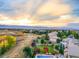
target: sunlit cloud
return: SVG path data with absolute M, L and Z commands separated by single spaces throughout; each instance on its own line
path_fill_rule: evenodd
M 67 3 L 69 4 L 61 2 L 66 0 L 16 0 L 18 1 L 10 0 L 9 2 L 9 0 L 6 2 L 2 0 L 1 1 L 3 2 L 1 6 L 0 4 L 0 24 L 11 25 L 24 25 L 28 26 L 26 25 L 39 26 L 51 26 L 55 27 L 64 26 L 68 26 L 68 24 L 73 23 L 79 23 L 79 19 L 78 17 L 74 17 L 72 13 L 73 13 L 73 11 L 72 4 L 74 3 Z M 70 0 L 69 2 L 71 2 Z
M 9 25 L 28 25 L 32 22 L 26 19 L 24 19 L 16 20 L 16 23 L 15 20 L 11 20 L 12 19 L 8 20 L 4 20 L 0 21 L 0 24 Z
M 49 14 L 49 13 L 53 15 L 54 16 L 60 16 L 61 15 L 70 13 L 71 8 L 70 7 L 69 5 L 60 3 L 61 0 L 55 0 L 57 1 L 53 0 L 51 0 L 49 1 L 43 5 L 41 6 L 40 7 L 37 12 L 37 14 L 41 15 L 45 14 Z
M 37 26 L 46 26 L 57 27 L 66 26 L 71 23 L 79 23 L 79 18 L 72 17 L 69 15 L 64 15 L 60 16 L 60 17 L 56 19 L 52 19 L 51 21 L 47 20 L 40 21 L 40 20 L 33 19 L 29 18 L 20 18 L 19 20 L 19 17 L 16 21 L 14 20 L 9 18 L 6 20 L 7 19 L 0 20 L 0 24 L 11 25 L 24 25 L 28 26 L 26 25 Z M 4 16 L 3 18 L 5 18 Z M 76 19 L 76 20 L 75 21 L 75 19 Z

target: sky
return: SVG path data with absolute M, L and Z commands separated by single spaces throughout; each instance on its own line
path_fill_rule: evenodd
M 28 26 L 26 25 L 37 26 L 45 26 L 60 27 L 64 26 L 71 27 L 78 26 L 79 24 L 79 0 L 0 0 L 0 24 L 9 25 L 23 25 Z

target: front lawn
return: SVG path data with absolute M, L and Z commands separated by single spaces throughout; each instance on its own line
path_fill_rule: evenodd
M 51 45 L 38 45 L 34 47 L 27 47 L 23 48 L 27 50 L 24 50 L 26 57 L 34 57 L 37 55 L 35 54 L 55 54 L 59 52 L 55 49 L 55 45 L 49 44 Z M 47 47 L 47 52 L 46 50 Z M 28 48 L 29 48 L 29 49 L 28 50 Z M 28 56 L 27 55 L 28 53 Z M 30 56 L 30 54 L 31 54 L 31 55 Z
M 42 53 L 43 54 L 45 46 L 44 45 L 40 45 L 36 47 L 40 49 L 40 53 Z M 54 48 L 52 45 L 48 45 L 47 47 L 48 49 L 48 53 L 49 53 L 53 52 Z

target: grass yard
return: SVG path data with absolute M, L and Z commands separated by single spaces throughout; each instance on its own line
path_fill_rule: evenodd
M 44 47 L 45 49 L 45 45 L 39 45 L 35 47 L 33 47 L 32 46 L 32 50 L 33 52 L 35 48 L 41 49 L 40 50 L 40 54 L 45 54 Z M 53 45 L 49 45 L 47 46 L 48 50 L 48 53 L 52 53 L 54 50 L 54 46 Z

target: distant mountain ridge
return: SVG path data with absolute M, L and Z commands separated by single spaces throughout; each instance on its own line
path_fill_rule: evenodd
M 42 30 L 79 30 L 79 28 L 69 27 L 53 27 L 41 26 L 26 26 L 14 25 L 0 25 L 0 29 L 29 29 Z

